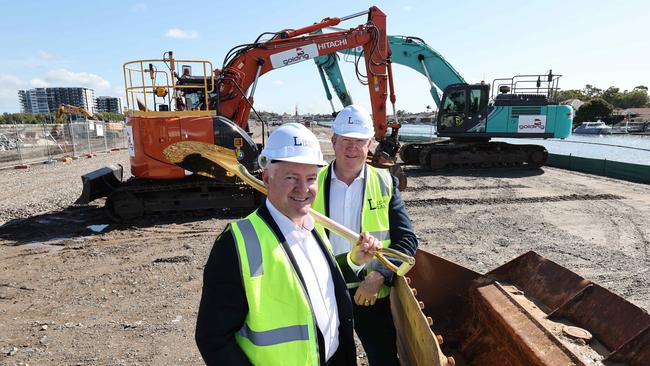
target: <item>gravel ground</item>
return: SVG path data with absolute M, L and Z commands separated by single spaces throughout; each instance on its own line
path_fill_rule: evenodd
M 88 206 L 71 206 L 81 191 L 80 175 L 109 164 L 118 163 L 128 166 L 127 152 L 122 151 L 67 163 L 33 166 L 28 170 L 1 170 L 0 250 L 0 365 L 116 365 L 201 364 L 201 359 L 192 339 L 202 280 L 202 269 L 215 237 L 233 217 L 205 217 L 197 219 L 160 218 L 119 225 L 110 222 L 103 212 L 101 199 Z M 486 272 L 529 250 L 533 250 L 624 297 L 642 308 L 650 309 L 650 186 L 548 168 L 536 171 L 460 171 L 435 174 L 408 168 L 409 186 L 403 195 L 423 250 L 435 253 L 476 271 Z M 316 127 L 315 131 L 323 144 L 328 142 L 328 130 Z M 94 233 L 88 226 L 108 224 L 101 233 Z M 331 156 L 331 146 L 326 145 L 326 155 Z M 366 364 L 362 353 L 358 364 Z

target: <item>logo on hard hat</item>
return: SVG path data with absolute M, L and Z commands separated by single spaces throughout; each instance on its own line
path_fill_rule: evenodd
M 293 136 L 294 144 L 294 146 L 301 146 L 314 147 L 314 143 L 312 141 L 308 140 L 304 140 L 301 138 L 297 136 Z

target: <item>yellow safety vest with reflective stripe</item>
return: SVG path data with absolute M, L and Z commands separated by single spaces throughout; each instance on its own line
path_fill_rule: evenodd
M 235 335 L 236 341 L 253 365 L 319 365 L 319 357 L 316 322 L 307 293 L 287 255 L 273 231 L 255 211 L 244 219 L 230 225 L 234 236 L 238 253 L 241 273 L 249 310 L 243 326 Z M 322 227 L 315 226 L 330 253 L 331 246 Z
M 382 242 L 382 247 L 387 248 L 391 245 L 390 235 L 389 214 L 388 210 L 393 190 L 393 180 L 387 169 L 379 169 L 367 164 L 365 166 L 365 183 L 362 208 L 361 213 L 361 231 L 366 231 Z M 320 170 L 318 177 L 318 184 L 319 188 L 318 193 L 312 205 L 313 209 L 325 215 L 325 196 L 324 192 L 325 182 L 328 172 L 334 166 L 330 165 Z M 388 296 L 390 292 L 390 288 L 384 285 L 378 293 L 378 297 L 381 298 Z M 379 263 L 375 260 L 365 267 L 371 272 L 373 267 Z M 348 284 L 350 288 L 357 287 L 359 284 Z

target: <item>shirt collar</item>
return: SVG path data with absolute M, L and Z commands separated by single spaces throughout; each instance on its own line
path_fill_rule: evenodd
M 306 215 L 303 221 L 303 226 L 301 227 L 297 225 L 290 219 L 276 208 L 267 197 L 265 202 L 268 209 L 271 215 L 277 224 L 285 238 L 287 234 L 293 231 L 299 231 L 303 230 L 311 232 L 314 227 L 314 223 L 313 219 L 310 215 Z
M 365 178 L 365 174 L 366 168 L 365 164 L 364 164 L 359 174 L 353 181 L 362 180 Z M 336 161 L 334 161 L 332 162 L 331 171 L 331 179 L 334 180 L 341 181 L 337 176 L 335 172 L 335 165 Z

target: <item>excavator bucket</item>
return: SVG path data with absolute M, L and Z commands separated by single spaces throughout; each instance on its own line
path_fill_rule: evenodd
M 79 198 L 73 203 L 78 204 L 87 204 L 98 198 L 107 196 L 122 184 L 123 166 L 119 164 L 104 167 L 86 174 L 81 177 L 83 186 L 82 192 Z
M 474 272 L 436 256 L 419 251 L 416 257 L 416 265 L 409 274 L 410 281 L 398 278 L 391 301 L 399 339 L 419 339 L 397 349 L 404 364 L 423 365 L 625 365 L 633 366 L 650 365 L 650 314 L 600 286 L 533 252 L 529 252 L 483 275 Z M 408 304 L 419 304 L 410 311 L 404 311 Z

